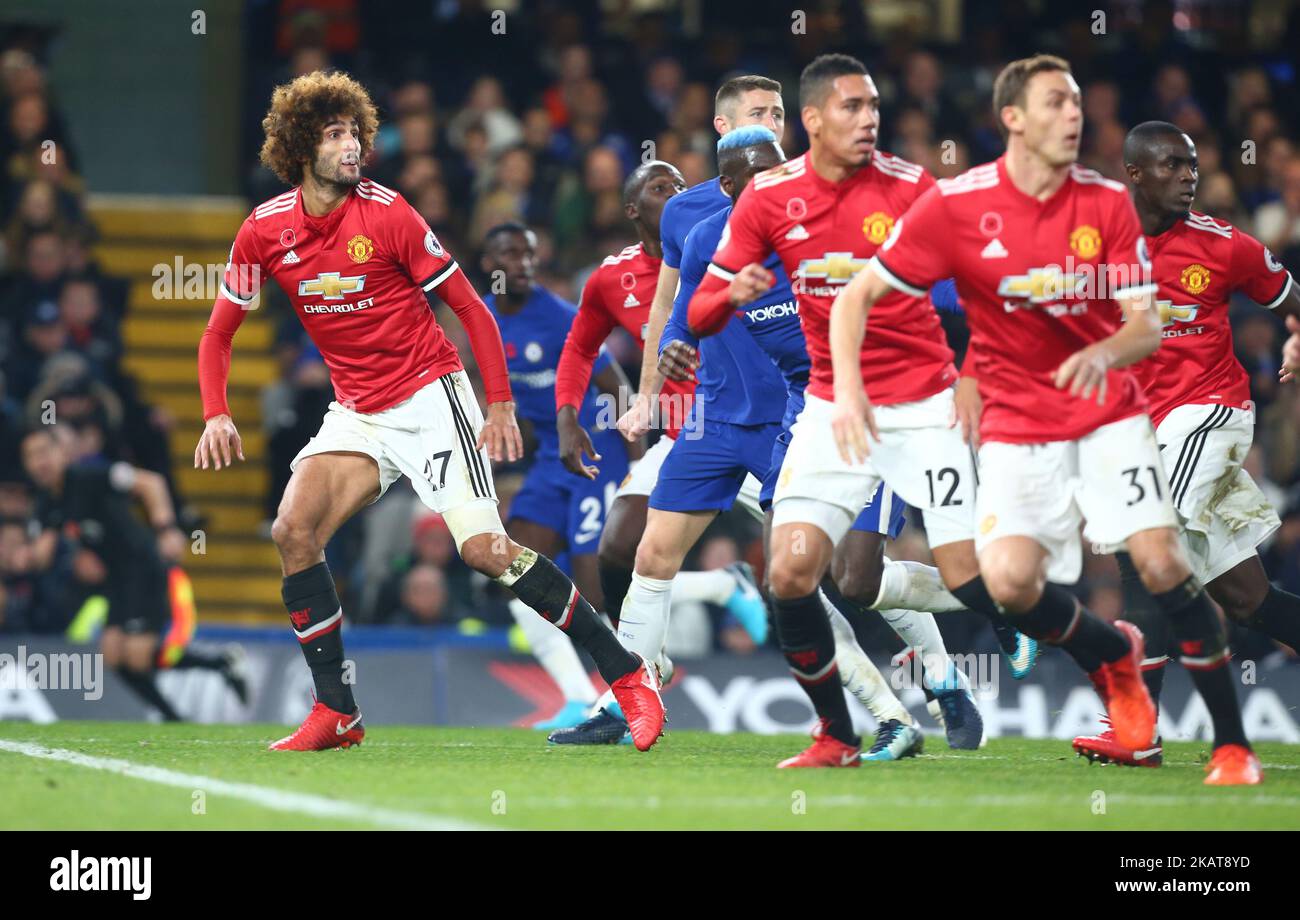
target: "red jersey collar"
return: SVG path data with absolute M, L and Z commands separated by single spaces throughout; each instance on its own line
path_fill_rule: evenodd
M 1073 175 L 1067 171 L 1065 180 L 1057 190 L 1046 199 L 1040 200 L 1018 188 L 1010 177 L 1006 167 L 1006 152 L 996 160 L 999 182 L 1005 185 L 1011 194 L 1025 203 L 1039 209 L 1044 208 L 1054 203 L 1064 195 L 1074 182 Z
M 295 209 L 295 217 L 301 226 L 317 234 L 324 235 L 328 233 L 337 226 L 345 212 L 349 210 L 356 196 L 356 186 L 352 188 L 343 202 L 332 211 L 325 215 L 318 217 L 312 216 L 305 211 L 302 186 L 296 188 Z

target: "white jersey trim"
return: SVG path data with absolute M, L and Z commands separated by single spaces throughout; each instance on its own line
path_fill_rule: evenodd
M 1269 303 L 1262 305 L 1266 308 L 1272 310 L 1279 306 L 1287 297 L 1295 280 L 1287 271 L 1285 281 L 1279 294 Z
M 1115 290 L 1110 297 L 1116 300 L 1156 293 L 1159 286 L 1155 283 L 1148 283 Z
M 1126 193 L 1126 187 L 1119 182 L 1108 178 L 1096 171 L 1076 164 L 1071 166 L 1070 173 L 1072 179 L 1081 184 L 1095 184 L 1120 193 Z
M 917 297 L 925 297 L 927 292 L 904 281 L 887 268 L 878 256 L 873 256 L 868 265 L 890 286 L 909 295 Z
M 727 270 L 711 262 L 707 267 L 706 272 L 715 276 L 729 283 L 734 279 L 735 273 Z
M 269 200 L 256 207 L 253 214 L 255 220 L 259 220 L 276 213 L 291 209 L 295 206 L 299 189 L 296 188 Z
M 425 292 L 430 291 L 437 287 L 447 280 L 456 270 L 458 266 L 456 262 L 452 260 L 426 283 L 421 287 Z
M 914 165 L 894 158 L 884 159 L 889 155 L 883 155 L 878 150 L 872 158 L 872 165 L 880 172 L 891 177 L 913 184 L 918 183 L 921 176 L 921 167 L 917 166 L 910 168 Z
M 1191 228 L 1216 234 L 1226 239 L 1232 239 L 1232 225 L 1223 225 L 1206 216 L 1189 212 L 1189 217 L 1185 220 L 1185 224 Z
M 234 303 L 241 306 L 248 306 L 256 295 L 252 295 L 247 298 L 242 298 L 236 295 L 226 284 L 223 279 L 220 285 L 219 294 Z
M 613 265 L 634 258 L 641 253 L 642 247 L 640 243 L 622 249 L 617 255 L 609 255 L 601 262 L 602 266 L 607 265 Z

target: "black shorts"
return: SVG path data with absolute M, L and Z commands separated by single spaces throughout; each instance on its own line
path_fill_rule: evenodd
M 165 568 L 145 563 L 124 565 L 116 570 L 111 569 L 104 593 L 109 603 L 107 625 L 119 627 L 128 634 L 163 633 L 171 620 L 167 575 Z

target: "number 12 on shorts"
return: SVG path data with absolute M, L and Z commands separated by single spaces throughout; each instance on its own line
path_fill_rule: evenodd
M 936 507 L 936 480 L 939 487 L 939 491 L 942 492 L 946 481 L 950 481 L 945 494 L 937 504 L 944 507 L 962 505 L 962 500 L 954 497 L 960 483 L 960 476 L 957 469 L 949 467 L 937 470 L 927 469 L 926 475 L 929 486 L 930 500 L 930 507 Z
M 1142 483 L 1143 473 L 1148 473 L 1156 500 L 1161 500 L 1163 497 L 1159 473 L 1153 465 L 1146 467 L 1134 467 L 1123 470 L 1122 474 L 1127 477 L 1134 496 L 1127 500 L 1126 506 L 1130 507 L 1142 501 L 1147 496 L 1147 491 Z

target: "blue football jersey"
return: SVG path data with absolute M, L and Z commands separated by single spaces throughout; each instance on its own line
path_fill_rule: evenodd
M 779 284 L 737 313 L 737 321 L 729 322 L 720 333 L 700 341 L 690 334 L 687 324 L 687 312 L 690 299 L 702 279 L 724 229 L 730 208 L 725 208 L 701 222 L 689 233 L 682 257 L 680 283 L 672 314 L 661 338 L 660 349 L 673 340 L 686 341 L 698 347 L 700 360 L 696 398 L 708 418 L 747 426 L 782 420 L 790 392 L 783 374 L 789 368 L 799 392 L 806 382 L 809 362 L 804 346 L 794 296 L 782 271 Z
M 661 216 L 660 229 L 664 263 L 671 268 L 680 269 L 685 242 L 690 231 L 703 219 L 732 204 L 730 200 L 723 192 L 716 177 L 704 181 L 673 197 L 665 203 Z
M 563 346 L 577 311 L 576 307 L 539 285 L 534 285 L 531 295 L 517 314 L 509 315 L 497 310 L 495 294 L 485 295 L 484 301 L 497 322 L 505 350 L 511 386 L 518 416 L 532 422 L 538 441 L 537 458 L 558 458 L 558 438 L 555 389 L 556 373 Z M 579 412 L 579 423 L 590 431 L 597 421 L 596 390 L 593 383 L 589 388 Z M 603 348 L 593 367 L 593 377 L 611 363 L 608 353 Z

